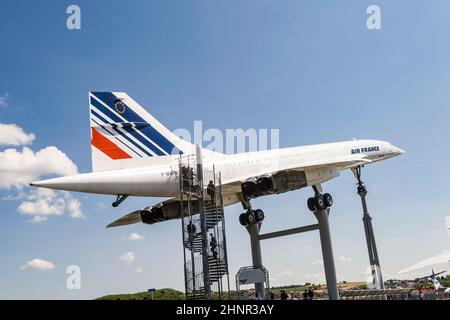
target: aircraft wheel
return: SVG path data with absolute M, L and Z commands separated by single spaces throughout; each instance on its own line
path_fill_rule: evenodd
M 263 221 L 265 216 L 263 211 L 260 209 L 258 209 L 254 211 L 255 218 L 257 222 L 259 222 Z
M 257 221 L 256 220 L 255 215 L 253 211 L 249 210 L 245 215 L 246 215 L 246 221 L 248 225 L 253 224 Z
M 326 206 L 322 195 L 320 194 L 319 194 L 314 197 L 315 206 L 317 210 L 322 210 L 326 208 Z
M 308 209 L 311 211 L 315 211 L 316 210 L 315 203 L 315 199 L 312 197 L 308 199 L 307 202 Z
M 246 213 L 242 213 L 241 215 L 240 213 L 239 220 L 239 221 L 242 226 L 246 226 L 247 225 L 246 218 Z
M 324 203 L 326 207 L 331 207 L 333 203 L 333 201 L 332 197 L 329 193 L 325 193 L 323 196 Z

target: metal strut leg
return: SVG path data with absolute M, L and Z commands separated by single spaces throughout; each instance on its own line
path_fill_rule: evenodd
M 324 197 L 321 193 L 322 189 L 320 185 L 313 185 L 312 187 L 316 196 L 307 200 L 309 202 L 314 199 L 314 210 L 313 212 L 318 221 L 318 225 L 320 236 L 325 275 L 328 294 L 328 298 L 331 300 L 339 300 L 339 292 L 337 284 L 337 280 L 333 253 L 329 221 L 329 216 L 330 208 L 332 204 L 332 200 L 325 201 Z M 323 203 L 318 203 L 320 199 Z M 309 205 L 308 203 L 309 208 L 313 210 Z M 328 197 L 332 197 L 329 194 Z
M 372 219 L 368 212 L 367 206 L 366 199 L 367 190 L 361 179 L 361 165 L 352 170 L 357 180 L 358 187 L 357 188 L 357 193 L 361 198 L 362 205 L 363 209 L 363 222 L 365 234 L 368 250 L 370 266 L 371 266 L 372 277 L 376 289 L 384 289 L 384 284 L 382 276 L 378 254 L 373 229 L 372 223 Z
M 324 209 L 320 210 L 316 210 L 314 213 L 318 221 L 320 237 L 325 273 L 328 294 L 329 300 L 339 300 L 339 293 L 337 285 L 337 281 L 333 253 L 328 215 L 329 215 L 328 209 Z
M 262 262 L 261 247 L 260 243 L 259 234 L 261 222 L 253 224 L 247 225 L 246 228 L 250 236 L 252 259 L 253 267 L 258 267 L 263 265 Z M 264 283 L 255 283 L 255 290 L 259 295 L 261 297 L 265 297 L 265 292 Z

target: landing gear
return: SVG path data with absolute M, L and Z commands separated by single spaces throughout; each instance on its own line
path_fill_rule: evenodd
M 237 195 L 243 207 L 246 211 L 246 212 L 241 214 L 239 217 L 239 221 L 242 226 L 247 226 L 260 223 L 264 220 L 264 212 L 260 209 L 253 210 L 250 202 L 250 198 L 243 195 L 245 194 L 241 193 L 238 193 Z
M 323 194 L 323 195 L 318 192 L 316 192 L 315 196 L 308 199 L 307 202 L 308 209 L 311 211 L 322 210 L 328 208 L 332 206 L 333 202 L 332 196 L 328 193 Z
M 323 196 L 324 203 L 326 207 L 331 207 L 333 205 L 333 201 L 332 197 L 329 193 L 325 193 Z
M 130 195 L 117 195 L 116 202 L 115 200 L 112 204 L 113 207 L 117 207 Z
M 308 208 L 310 211 L 314 211 L 316 210 L 315 203 L 315 198 L 311 197 L 309 199 L 308 197 L 307 204 Z
M 246 221 L 246 213 L 242 213 L 241 215 L 240 213 L 239 220 L 239 221 L 242 226 L 245 226 L 247 224 Z
M 265 216 L 263 211 L 260 209 L 258 209 L 254 211 L 255 218 L 257 222 L 261 222 L 263 221 Z
M 248 212 L 242 213 L 239 217 L 239 221 L 242 226 L 246 226 L 258 223 L 263 221 L 264 217 L 264 213 L 261 209 L 253 210 L 250 209 L 246 211 Z

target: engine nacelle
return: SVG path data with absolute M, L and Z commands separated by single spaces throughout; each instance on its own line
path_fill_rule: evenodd
M 288 171 L 279 173 L 269 176 L 262 176 L 245 181 L 241 186 L 242 191 L 245 197 L 250 198 L 254 198 L 265 195 L 273 194 L 277 194 L 298 189 L 307 186 L 307 182 L 305 174 L 303 171 Z
M 151 224 L 162 221 L 181 218 L 183 215 L 181 209 L 180 201 L 175 201 L 173 202 L 165 203 L 161 203 L 157 205 L 143 209 L 140 214 L 141 214 L 142 223 Z M 191 214 L 199 214 L 199 205 L 198 201 L 193 200 L 190 204 L 190 209 Z M 189 214 L 189 209 L 188 202 L 184 200 L 183 204 L 183 208 L 185 215 Z
M 148 224 L 152 224 L 158 222 L 172 219 L 181 218 L 181 213 L 180 202 L 173 202 L 166 204 L 161 204 L 151 207 L 144 208 L 141 212 L 141 216 L 142 222 Z

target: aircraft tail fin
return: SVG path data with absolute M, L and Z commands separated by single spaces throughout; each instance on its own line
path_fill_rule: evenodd
M 89 99 L 92 159 L 93 171 L 131 168 L 140 166 L 165 163 L 171 160 L 170 156 L 195 152 L 195 145 L 178 137 L 170 131 L 133 99 L 123 92 L 89 92 Z
M 440 290 L 440 289 L 444 288 L 440 282 L 435 278 L 431 281 L 433 281 L 433 286 L 434 286 L 436 291 Z

